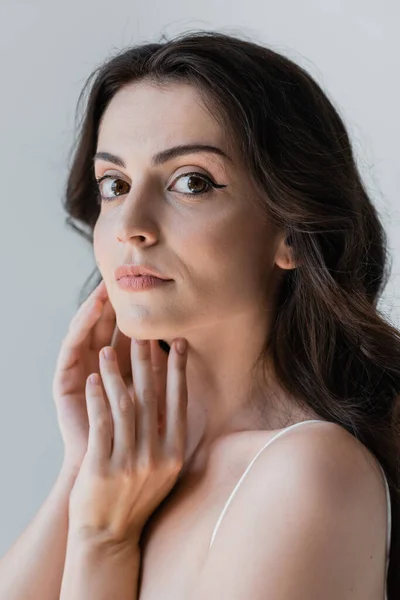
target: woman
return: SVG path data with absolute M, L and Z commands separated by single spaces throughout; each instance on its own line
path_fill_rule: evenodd
M 101 282 L 82 307 L 63 345 L 53 388 L 69 464 L 75 464 L 77 474 L 69 504 L 69 532 L 60 598 L 211 599 L 394 599 L 400 597 L 399 440 L 400 341 L 398 331 L 380 316 L 376 302 L 385 285 L 386 240 L 382 225 L 361 181 L 344 124 L 326 95 L 302 68 L 268 48 L 217 32 L 196 32 L 158 44 L 148 44 L 125 50 L 97 69 L 84 114 L 66 190 L 67 221 L 92 241 Z M 113 348 L 118 360 L 107 363 L 100 350 Z M 187 353 L 179 357 L 175 345 L 179 338 L 187 342 Z M 145 279 L 145 265 L 167 281 Z M 83 424 L 85 399 L 89 415 L 90 433 Z M 90 373 L 99 373 L 97 389 L 88 383 Z M 118 279 L 123 275 L 142 272 L 142 279 Z M 123 263 L 138 266 L 138 272 L 118 269 Z M 67 391 L 68 372 L 74 374 L 74 385 Z

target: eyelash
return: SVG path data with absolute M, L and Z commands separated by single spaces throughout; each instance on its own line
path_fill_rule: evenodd
M 222 188 L 227 186 L 218 184 L 205 175 L 200 173 L 194 172 L 190 172 L 179 175 L 172 183 L 176 183 L 180 178 L 185 177 L 195 176 L 204 181 L 212 188 L 205 191 L 196 193 L 192 193 L 176 192 L 186 196 L 198 196 L 209 193 L 216 188 Z M 103 180 L 108 179 L 118 180 L 119 179 L 117 176 L 109 175 L 105 175 L 96 179 L 98 191 L 98 198 L 99 202 L 103 201 L 107 203 L 107 202 L 111 202 L 114 198 L 107 198 L 100 194 L 100 185 Z

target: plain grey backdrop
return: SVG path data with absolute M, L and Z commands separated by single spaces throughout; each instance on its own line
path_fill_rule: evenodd
M 400 282 L 398 277 L 400 249 L 399 174 L 400 38 L 398 34 L 400 4 L 395 0 L 279 0 L 222 0 L 184 1 L 71 0 L 67 2 L 0 0 L 0 59 L 1 63 L 0 128 L 0 225 L 1 296 L 0 393 L 0 556 L 6 551 L 31 520 L 51 490 L 62 462 L 63 448 L 51 392 L 52 381 L 60 344 L 76 311 L 80 288 L 95 265 L 91 246 L 66 226 L 61 199 L 67 173 L 67 156 L 74 138 L 75 106 L 82 87 L 89 74 L 114 51 L 132 44 L 158 41 L 162 33 L 169 37 L 192 29 L 219 30 L 270 45 L 305 67 L 327 92 L 347 124 L 362 175 L 388 232 L 393 274 L 378 307 L 399 327 Z

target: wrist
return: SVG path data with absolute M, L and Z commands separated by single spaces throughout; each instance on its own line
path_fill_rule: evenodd
M 68 538 L 68 544 L 74 547 L 81 548 L 84 552 L 96 554 L 97 553 L 107 555 L 125 555 L 130 556 L 140 552 L 140 534 L 136 534 L 130 533 L 127 537 L 117 539 L 105 530 L 102 532 L 98 531 L 94 531 L 88 528 L 75 528 L 70 520 Z
M 80 465 L 78 465 L 74 462 L 66 457 L 64 457 L 60 472 L 60 477 L 61 475 L 64 479 L 68 479 L 74 482 L 78 474 L 80 469 Z
M 113 565 L 118 566 L 129 565 L 139 567 L 141 555 L 139 544 L 133 541 L 129 543 L 119 543 L 111 542 L 108 537 L 99 535 L 88 534 L 80 532 L 69 532 L 68 536 L 66 558 L 73 557 L 71 562 L 89 565 L 93 564 L 98 567 L 101 565 Z
M 81 600 L 89 598 L 105 599 L 114 598 L 137 598 L 137 589 L 138 585 L 141 559 L 140 549 L 133 544 L 123 546 L 106 543 L 98 536 L 88 536 L 69 532 L 60 598 L 60 600 Z

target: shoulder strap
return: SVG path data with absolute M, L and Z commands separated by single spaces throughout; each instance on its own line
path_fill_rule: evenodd
M 386 581 L 387 579 L 389 564 L 390 555 L 391 539 L 392 519 L 391 508 L 391 502 L 390 491 L 386 475 L 380 463 L 376 461 L 380 468 L 382 473 L 386 490 L 387 502 L 387 543 L 386 550 L 387 554 L 386 573 Z
M 281 430 L 275 435 L 263 446 L 252 460 L 239 480 L 228 499 L 222 511 L 214 529 L 211 539 L 209 547 L 211 547 L 217 532 L 224 516 L 229 506 L 241 484 L 247 474 L 257 458 L 272 442 L 290 430 L 294 428 L 308 423 L 315 422 L 327 422 L 319 419 L 313 419 L 299 422 Z

